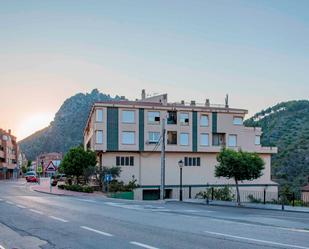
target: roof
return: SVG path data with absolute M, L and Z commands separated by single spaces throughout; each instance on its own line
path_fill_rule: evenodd
M 137 108 L 150 107 L 148 108 L 156 107 L 160 109 L 171 108 L 178 108 L 182 109 L 195 110 L 209 112 L 213 112 L 234 113 L 232 112 L 246 114 L 249 112 L 245 109 L 242 109 L 225 107 L 224 105 L 210 105 L 208 106 L 201 104 L 188 105 L 183 103 L 168 103 L 166 104 L 158 102 L 152 102 L 140 100 L 135 101 L 123 100 L 107 100 L 109 101 L 104 101 L 96 102 L 94 103 L 90 112 L 87 119 L 86 125 L 84 129 L 84 135 L 86 131 L 90 120 L 90 118 L 96 106 L 117 107 L 122 107 L 131 106 L 135 108 Z
M 301 188 L 301 191 L 307 192 L 308 191 L 309 193 L 309 182 L 307 185 Z

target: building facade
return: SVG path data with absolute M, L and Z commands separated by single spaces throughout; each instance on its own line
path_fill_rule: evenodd
M 18 174 L 19 171 L 17 162 L 18 148 L 16 137 L 11 134 L 11 130 L 6 131 L 2 129 L 0 129 L 0 179 L 10 179 L 15 178 L 19 175 Z
M 170 198 L 178 198 L 179 178 L 179 170 L 178 163 L 181 159 L 184 163 L 183 172 L 184 198 L 194 197 L 197 192 L 204 190 L 206 186 L 222 186 L 226 184 L 233 186 L 234 182 L 223 178 L 216 178 L 213 173 L 217 163 L 216 158 L 223 146 L 258 153 L 265 162 L 265 168 L 263 176 L 256 180 L 242 182 L 243 187 L 247 186 L 251 190 L 261 190 L 266 189 L 274 195 L 269 195 L 269 199 L 275 199 L 277 195 L 277 185 L 271 181 L 271 154 L 276 153 L 278 148 L 262 147 L 260 143 L 261 129 L 245 127 L 243 121 L 247 111 L 228 107 L 228 103 L 222 106 L 210 104 L 208 99 L 204 105 L 199 105 L 192 101 L 187 105 L 183 100 L 179 103 L 167 103 L 167 94 L 146 98 L 143 91 L 141 100 L 131 101 L 124 100 L 101 102 L 95 103 L 89 115 L 86 127 L 84 131 L 84 148 L 96 151 L 98 158 L 99 166 L 120 166 L 122 170 L 120 177 L 125 183 L 135 178 L 140 186 L 135 192 L 135 199 L 158 198 L 160 181 L 160 158 L 162 135 L 162 123 L 165 122 L 165 147 L 166 151 L 165 168 L 165 182 L 167 191 L 166 195 Z

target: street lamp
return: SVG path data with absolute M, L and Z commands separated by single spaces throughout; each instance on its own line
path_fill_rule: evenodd
M 178 164 L 180 171 L 180 182 L 179 197 L 179 201 L 182 201 L 183 200 L 182 185 L 182 169 L 184 165 L 183 161 L 181 159 L 178 163 Z

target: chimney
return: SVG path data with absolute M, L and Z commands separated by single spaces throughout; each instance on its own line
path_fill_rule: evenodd
M 225 103 L 225 107 L 228 108 L 229 108 L 228 99 L 228 94 L 226 94 Z
M 205 106 L 209 107 L 210 105 L 210 100 L 208 99 L 206 99 Z
M 181 100 L 181 105 L 185 105 L 185 101 L 183 100 Z
M 11 129 L 8 129 L 8 132 L 11 136 Z
M 195 104 L 197 103 L 193 100 L 192 99 L 190 105 L 193 106 L 197 105 Z
M 146 94 L 145 89 L 142 89 L 141 99 L 144 100 L 145 100 L 146 96 Z

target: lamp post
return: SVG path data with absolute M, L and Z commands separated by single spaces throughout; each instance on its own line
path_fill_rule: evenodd
M 184 164 L 182 160 L 181 159 L 178 163 L 178 164 L 180 171 L 180 181 L 179 196 L 179 201 L 182 201 L 183 199 L 182 184 L 182 169 Z

